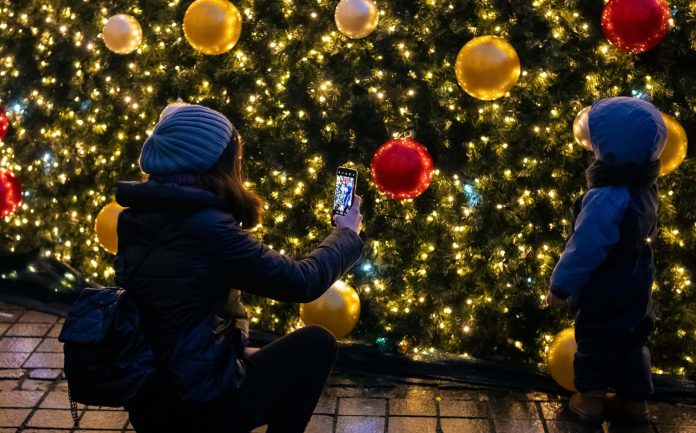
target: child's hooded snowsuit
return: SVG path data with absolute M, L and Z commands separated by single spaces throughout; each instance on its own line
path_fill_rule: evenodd
M 595 101 L 589 114 L 589 125 L 595 160 L 587 171 L 588 190 L 575 206 L 574 230 L 551 278 L 552 292 L 562 298 L 569 298 L 577 311 L 575 328 L 578 350 L 575 356 L 575 386 L 581 392 L 612 387 L 629 397 L 637 399 L 647 398 L 653 390 L 650 374 L 650 355 L 645 343 L 654 325 L 651 292 L 654 276 L 653 252 L 649 240 L 656 230 L 658 201 L 656 183 L 659 172 L 659 160 L 666 138 L 666 128 L 660 112 L 650 103 L 634 98 L 619 97 Z

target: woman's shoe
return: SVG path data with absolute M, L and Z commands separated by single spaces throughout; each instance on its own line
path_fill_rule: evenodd
M 650 418 L 650 414 L 647 401 L 643 400 L 633 400 L 627 399 L 619 395 L 611 394 L 607 396 L 605 403 L 605 411 L 631 422 L 640 423 L 648 422 Z
M 611 420 L 623 417 L 622 416 L 623 408 L 623 399 L 615 393 L 609 392 L 604 399 L 604 403 L 603 408 L 605 417 Z
M 630 421 L 641 423 L 648 422 L 650 418 L 650 414 L 647 401 L 645 400 L 636 400 L 624 399 L 622 411 L 622 414 L 624 418 Z
M 577 415 L 582 421 L 595 423 L 602 422 L 604 418 L 603 406 L 604 402 L 604 398 L 606 394 L 606 390 L 597 390 L 580 393 L 576 393 L 570 398 L 569 405 L 570 410 Z

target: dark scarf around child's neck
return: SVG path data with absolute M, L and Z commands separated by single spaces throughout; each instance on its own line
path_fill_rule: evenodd
M 599 160 L 595 160 L 586 171 L 588 189 L 622 185 L 633 187 L 644 187 L 649 188 L 656 185 L 660 170 L 660 161 L 658 160 L 644 165 L 640 165 L 635 163 L 626 163 L 618 165 L 612 164 Z

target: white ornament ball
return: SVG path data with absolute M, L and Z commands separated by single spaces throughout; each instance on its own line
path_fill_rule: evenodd
M 191 104 L 187 103 L 180 99 L 176 99 L 178 100 L 172 103 L 171 103 L 164 108 L 160 114 L 159 117 L 160 120 L 169 115 L 178 109 L 182 107 L 190 105 Z
M 119 14 L 109 18 L 102 31 L 104 41 L 107 47 L 112 51 L 119 54 L 128 54 L 135 50 L 140 44 L 142 40 L 142 29 L 138 21 L 132 16 L 124 14 Z
M 379 19 L 379 11 L 372 0 L 341 0 L 337 6 L 335 12 L 335 18 L 336 24 L 340 32 L 349 37 L 357 39 L 366 37 L 376 29 Z
M 591 151 L 593 150 L 592 146 L 590 133 L 589 126 L 589 112 L 592 106 L 589 106 L 584 108 L 579 112 L 574 121 L 573 128 L 573 132 L 575 139 L 576 143 L 585 149 Z

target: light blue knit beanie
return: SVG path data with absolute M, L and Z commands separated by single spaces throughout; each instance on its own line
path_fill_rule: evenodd
M 160 119 L 149 138 L 144 143 L 140 157 L 140 167 L 146 174 L 157 175 L 187 173 L 200 173 L 212 167 L 222 154 L 233 136 L 234 128 L 230 121 L 222 114 L 209 108 L 198 105 L 185 105 L 177 108 Z

